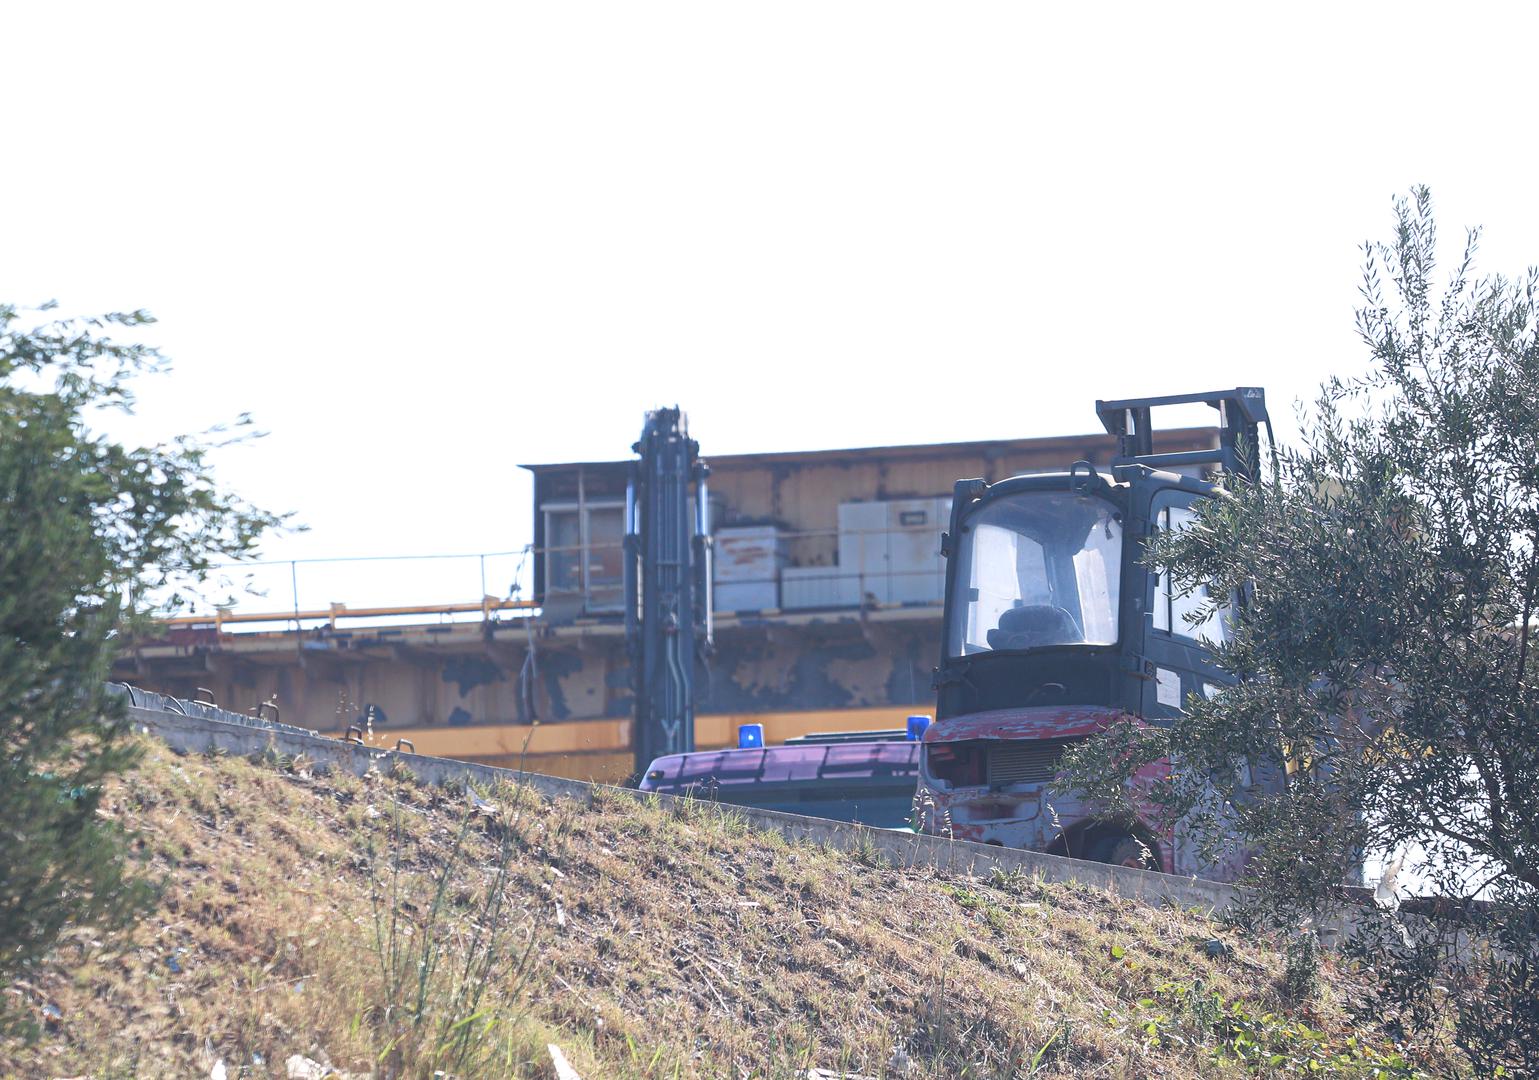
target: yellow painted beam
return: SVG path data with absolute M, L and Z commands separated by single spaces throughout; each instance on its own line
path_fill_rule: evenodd
M 333 603 L 327 609 L 297 610 L 274 612 L 239 612 L 217 607 L 213 615 L 167 617 L 156 620 L 159 625 L 170 627 L 217 627 L 227 624 L 271 622 L 329 620 L 437 614 L 482 613 L 511 610 L 534 611 L 540 606 L 534 601 L 487 597 L 479 602 L 455 602 L 439 604 L 352 608 L 342 603 Z
M 931 706 L 879 706 L 841 709 L 725 714 L 710 714 L 696 717 L 696 745 L 702 750 L 737 745 L 737 729 L 743 723 L 763 723 L 766 744 L 776 744 L 793 737 L 814 733 L 824 732 L 903 728 L 909 715 L 923 713 L 934 715 Z
M 418 753 L 434 756 L 483 761 L 551 756 L 616 755 L 630 752 L 630 719 L 603 719 L 527 725 L 496 724 L 453 727 L 440 725 L 381 729 L 368 741 L 382 747 L 393 747 L 398 739 L 410 740 Z M 736 746 L 738 726 L 745 723 L 763 723 L 766 743 L 777 744 L 788 738 L 819 732 L 903 728 L 908 714 L 931 710 L 922 707 L 884 706 L 846 709 L 699 715 L 696 719 L 696 746 L 702 750 Z M 568 771 L 552 774 L 584 779 Z
M 630 720 L 590 720 L 561 723 L 529 725 L 501 724 L 462 726 L 443 725 L 380 729 L 366 742 L 383 747 L 394 747 L 398 739 L 410 740 L 418 753 L 433 756 L 467 759 L 510 755 L 616 751 L 630 746 Z

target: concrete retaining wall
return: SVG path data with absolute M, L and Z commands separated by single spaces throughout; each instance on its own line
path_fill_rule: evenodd
M 1007 872 L 1018 869 L 1052 881 L 1075 881 L 1149 903 L 1169 902 L 1210 911 L 1225 908 L 1237 897 L 1237 889 L 1227 884 L 938 837 L 921 836 L 817 818 L 746 807 L 733 807 L 752 828 L 778 832 L 787 838 L 818 842 L 842 849 L 874 850 L 895 866 L 921 865 L 985 877 L 995 868 Z M 424 783 L 471 782 L 484 786 L 499 782 L 523 783 L 548 797 L 566 797 L 591 805 L 596 790 L 626 797 L 643 798 L 639 792 L 448 759 L 372 748 L 291 729 L 275 729 L 143 707 L 129 707 L 126 711 L 133 724 L 178 750 L 193 752 L 221 751 L 242 756 L 272 752 L 304 756 L 314 763 L 362 775 L 372 769 L 386 771 L 397 761 Z M 657 798 L 666 802 L 679 797 L 659 794 Z

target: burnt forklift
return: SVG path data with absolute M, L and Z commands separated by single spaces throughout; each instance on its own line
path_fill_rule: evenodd
M 1022 475 L 991 484 L 979 479 L 958 481 L 942 550 L 947 560 L 943 650 L 935 676 L 937 719 L 924 736 L 918 796 L 927 830 L 974 841 L 1232 881 L 1242 866 L 1205 864 L 1178 830 L 1160 830 L 1147 820 L 1104 820 L 1091 807 L 1052 788 L 1064 749 L 1128 715 L 1153 725 L 1169 721 L 1189 694 L 1211 694 L 1231 680 L 1214 665 L 1207 644 L 1228 635 L 1230 606 L 1195 626 L 1185 617 L 1207 598 L 1199 591 L 1187 595 L 1141 563 L 1145 543 L 1155 531 L 1186 528 L 1197 504 L 1216 491 L 1206 472 L 1213 466 L 1252 477 L 1258 475 L 1258 428 L 1271 430 L 1262 388 L 1244 387 L 1224 391 L 1096 403 L 1097 414 L 1108 432 L 1120 437 L 1120 453 L 1105 475 L 1083 460 L 1064 473 Z M 1151 410 L 1195 402 L 1217 409 L 1219 445 L 1213 450 L 1155 454 Z

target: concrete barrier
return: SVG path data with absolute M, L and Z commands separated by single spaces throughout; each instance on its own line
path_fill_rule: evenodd
M 1227 884 L 966 841 L 899 832 L 825 819 L 734 805 L 732 809 L 752 828 L 780 833 L 783 837 L 876 854 L 894 866 L 925 866 L 961 874 L 985 876 L 996 868 L 1005 873 L 1018 870 L 1051 881 L 1073 881 L 1153 904 L 1166 902 L 1211 911 L 1222 910 L 1236 899 L 1239 891 Z M 372 747 L 288 728 L 269 728 L 241 718 L 227 720 L 130 705 L 126 711 L 133 724 L 177 750 L 195 753 L 217 751 L 244 756 L 267 753 L 302 755 L 318 765 L 362 775 L 371 770 L 387 771 L 397 763 L 425 783 L 469 782 L 485 787 L 499 782 L 523 784 L 550 798 L 569 798 L 590 806 L 597 791 L 629 798 L 655 797 L 666 804 L 682 797 L 631 790 L 460 761 Z

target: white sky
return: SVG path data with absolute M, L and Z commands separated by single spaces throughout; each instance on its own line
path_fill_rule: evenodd
M 143 437 L 170 435 L 250 410 L 271 436 L 220 460 L 222 478 L 260 504 L 295 511 L 311 531 L 267 543 L 267 558 L 507 550 L 528 542 L 530 487 L 518 462 L 625 457 L 647 407 L 682 403 L 706 454 L 1088 432 L 1094 398 L 1263 384 L 1286 436 L 1291 404 L 1329 374 L 1363 367 L 1351 325 L 1362 239 L 1389 236 L 1391 197 L 1419 181 L 1432 184 L 1451 259 L 1464 224 L 1486 225 L 1483 267 L 1515 272 L 1539 257 L 1534 181 L 1532 48 L 1539 22 L 1532 5 L 1217 5 L 806 3 L 83 4 L 9 0 L 0 23 L 6 159 L 0 171 L 0 298 L 87 310 L 148 307 L 176 371 L 141 386 Z M 400 571 L 302 569 L 304 602 L 474 598 L 479 587 L 467 563 L 427 584 Z

